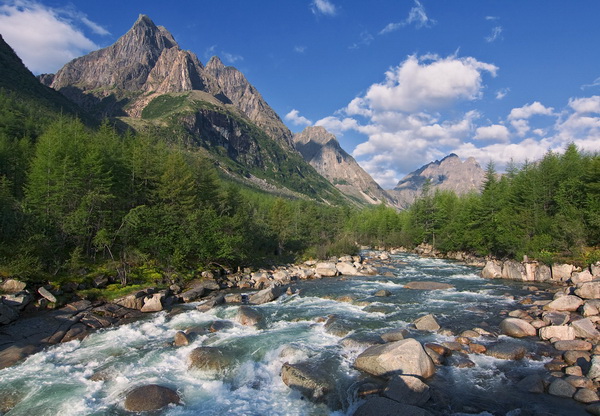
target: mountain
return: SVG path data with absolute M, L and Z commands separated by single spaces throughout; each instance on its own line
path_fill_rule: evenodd
M 15 95 L 22 100 L 33 100 L 51 111 L 58 113 L 77 114 L 79 111 L 76 105 L 54 90 L 43 85 L 36 78 L 27 68 L 9 45 L 4 40 L 0 34 L 0 89 Z
M 139 131 L 148 131 L 176 142 L 183 142 L 202 148 L 206 155 L 213 159 L 224 175 L 236 181 L 272 192 L 299 197 L 307 197 L 336 203 L 344 199 L 341 193 L 311 167 L 293 147 L 292 134 L 274 111 L 240 71 L 224 65 L 218 57 L 213 57 L 205 67 L 193 52 L 182 50 L 169 32 L 144 15 L 140 15 L 132 28 L 112 45 L 69 62 L 54 75 L 39 76 L 40 81 L 60 92 L 100 118 L 113 117 Z
M 431 191 L 440 190 L 448 190 L 453 191 L 459 195 L 474 191 L 479 191 L 484 180 L 485 172 L 474 158 L 471 157 L 463 162 L 457 155 L 452 153 L 441 160 L 432 162 L 407 175 L 401 179 L 394 189 L 388 192 L 397 198 L 399 204 L 402 208 L 406 208 L 416 200 L 421 194 L 425 182 L 429 180 Z
M 389 205 L 396 206 L 396 201 L 374 181 L 370 175 L 362 169 L 355 159 L 341 148 L 335 136 L 322 127 L 318 126 L 310 126 L 294 136 L 294 142 L 297 150 L 301 153 L 305 160 L 313 166 L 318 172 L 332 183 L 344 194 L 361 204 L 377 204 L 384 202 Z

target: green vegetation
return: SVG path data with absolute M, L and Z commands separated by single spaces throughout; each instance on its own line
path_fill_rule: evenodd
M 187 102 L 188 95 L 181 95 L 177 96 L 165 94 L 154 99 L 142 110 L 142 119 L 157 119 L 182 108 Z
M 520 258 L 524 255 L 550 263 L 554 261 L 572 261 L 582 264 L 591 264 L 599 259 L 600 228 L 600 156 L 582 153 L 573 145 L 569 145 L 563 154 L 549 152 L 543 159 L 536 163 L 525 163 L 521 168 L 511 167 L 507 174 L 498 177 L 493 165 L 488 166 L 486 177 L 481 194 L 472 194 L 460 197 L 450 192 L 430 192 L 426 186 L 422 195 L 407 211 L 397 213 L 390 209 L 382 206 L 357 213 L 350 221 L 348 231 L 353 231 L 355 240 L 363 244 L 413 247 L 421 243 L 431 244 L 441 252 L 462 251 L 499 257 Z

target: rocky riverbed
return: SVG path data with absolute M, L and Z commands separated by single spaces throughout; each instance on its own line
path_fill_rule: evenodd
M 0 371 L 0 412 L 11 414 L 114 414 L 159 409 L 161 414 L 326 414 L 345 415 L 418 414 L 427 415 L 468 414 L 493 415 L 518 414 L 576 415 L 597 414 L 597 382 L 600 372 L 593 303 L 578 287 L 480 278 L 480 268 L 403 253 L 395 255 L 371 252 L 368 259 L 347 258 L 337 261 L 236 274 L 218 278 L 208 276 L 183 292 L 174 287 L 164 292 L 141 292 L 120 300 L 119 304 L 94 304 L 83 300 L 57 310 L 0 327 L 0 357 L 13 366 Z M 30 330 L 19 335 L 28 319 Z M 4 349 L 10 337 L 14 345 Z M 18 360 L 39 350 L 24 361 Z

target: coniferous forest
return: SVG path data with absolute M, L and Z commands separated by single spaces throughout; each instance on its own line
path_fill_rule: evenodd
M 584 264 L 600 260 L 600 156 L 584 153 L 571 144 L 561 153 L 548 153 L 543 159 L 512 167 L 500 176 L 490 164 L 482 191 L 459 197 L 450 192 L 431 192 L 426 185 L 420 198 L 407 210 L 399 212 L 383 205 L 361 209 L 348 205 L 331 206 L 308 199 L 286 199 L 238 185 L 220 175 L 214 163 L 193 147 L 172 141 L 158 133 L 120 132 L 108 122 L 91 127 L 71 116 L 59 115 L 25 98 L 3 91 L 0 100 L 0 274 L 35 281 L 83 281 L 100 272 L 116 275 L 121 286 L 157 281 L 164 276 L 190 278 L 207 269 L 267 265 L 357 252 L 359 245 L 413 247 L 426 242 L 442 252 L 463 251 L 483 256 L 519 258 L 525 255 L 547 262 L 565 258 Z

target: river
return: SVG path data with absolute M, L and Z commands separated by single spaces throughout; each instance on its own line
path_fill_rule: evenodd
M 123 400 L 125 392 L 138 385 L 155 383 L 177 389 L 184 405 L 164 409 L 160 415 L 350 415 L 361 403 L 356 391 L 363 377 L 351 364 L 361 350 L 340 345 L 340 337 L 325 332 L 322 318 L 335 313 L 356 334 L 379 334 L 392 329 L 407 328 L 412 321 L 427 313 L 433 313 L 443 327 L 458 333 L 476 327 L 497 331 L 502 311 L 517 309 L 519 305 L 516 300 L 530 293 L 523 284 L 499 280 L 485 280 L 479 277 L 479 269 L 449 261 L 402 254 L 392 256 L 392 260 L 379 276 L 352 277 L 302 281 L 293 286 L 300 293 L 282 296 L 274 302 L 254 307 L 265 316 L 265 323 L 259 328 L 241 326 L 233 320 L 239 306 L 225 305 L 206 312 L 197 311 L 194 304 L 183 305 L 174 311 L 152 314 L 137 322 L 96 332 L 82 341 L 73 341 L 46 349 L 15 366 L 0 370 L 0 397 L 15 405 L 6 415 L 124 415 Z M 470 353 L 469 358 L 476 364 L 473 368 L 438 367 L 436 375 L 427 382 L 433 390 L 433 399 L 423 406 L 436 414 L 461 415 L 586 415 L 583 406 L 572 400 L 543 395 L 521 393 L 513 386 L 525 375 L 544 370 L 543 366 L 550 358 L 513 362 Z M 280 373 L 283 363 L 308 360 L 327 362 L 338 383 L 335 409 L 305 400 L 282 382 Z M 199 345 L 226 346 L 235 356 L 235 364 L 222 374 L 189 370 L 188 354 Z M 404 289 L 404 285 L 411 281 L 435 281 L 453 284 L 453 289 L 428 291 Z M 175 332 L 198 327 L 200 334 L 190 346 L 176 348 L 171 345 Z M 423 342 L 453 340 L 448 335 L 411 331 L 412 336 Z M 216 320 L 231 320 L 232 326 L 215 333 L 201 331 Z M 382 288 L 392 293 L 387 297 L 374 297 L 373 293 Z M 534 341 L 522 340 L 526 344 L 530 350 Z

